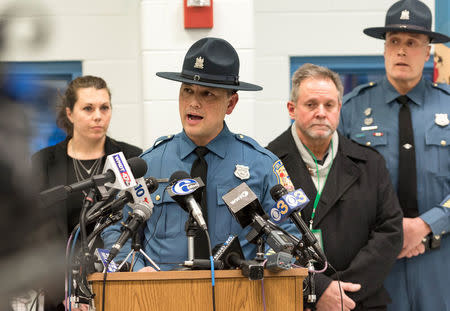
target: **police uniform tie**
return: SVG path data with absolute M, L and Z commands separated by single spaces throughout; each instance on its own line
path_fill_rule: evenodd
M 193 163 L 191 170 L 191 178 L 200 177 L 205 185 L 201 193 L 201 199 L 200 206 L 201 204 L 202 213 L 206 223 L 208 222 L 208 215 L 206 197 L 207 173 L 208 166 L 206 161 L 204 157 L 209 151 L 206 147 L 199 146 L 194 150 L 198 157 Z M 194 259 L 205 259 L 209 258 L 209 251 L 208 244 L 205 232 L 202 230 L 198 230 L 195 237 L 194 242 Z
M 418 216 L 417 197 L 417 188 L 416 165 L 415 150 L 412 121 L 410 109 L 408 104 L 409 98 L 405 95 L 397 97 L 397 102 L 401 104 L 399 112 L 399 159 L 398 182 L 398 197 L 405 217 L 413 218 Z

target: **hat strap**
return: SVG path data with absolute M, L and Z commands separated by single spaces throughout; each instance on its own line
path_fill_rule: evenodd
M 191 80 L 205 82 L 210 83 L 214 83 L 228 85 L 239 85 L 239 78 L 240 77 L 232 75 L 234 76 L 219 75 L 221 76 L 207 74 L 205 73 L 190 73 L 182 72 L 181 75 L 183 77 Z
M 405 24 L 389 24 L 391 25 L 386 25 L 385 28 L 398 28 L 407 29 L 416 30 L 420 31 L 431 32 L 430 30 L 424 27 L 420 26 Z

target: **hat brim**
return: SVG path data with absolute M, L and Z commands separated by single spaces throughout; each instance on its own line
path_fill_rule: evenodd
M 364 34 L 374 38 L 381 39 L 385 39 L 385 34 L 388 32 L 404 32 L 417 33 L 424 34 L 430 37 L 431 41 L 430 43 L 445 43 L 450 41 L 450 37 L 440 33 L 423 30 L 409 28 L 399 27 L 370 27 L 372 28 L 367 28 L 363 30 Z
M 250 91 L 259 91 L 263 89 L 261 86 L 240 81 L 239 85 L 235 85 L 215 83 L 209 82 L 199 81 L 187 78 L 182 76 L 181 73 L 171 72 L 157 72 L 156 75 L 163 78 L 175 81 L 204 86 L 235 90 Z

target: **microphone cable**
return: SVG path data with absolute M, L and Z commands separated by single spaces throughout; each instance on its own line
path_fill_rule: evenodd
M 210 254 L 211 272 L 211 277 L 212 291 L 212 295 L 213 311 L 217 310 L 216 309 L 215 300 L 215 278 L 214 261 L 212 253 L 212 250 L 210 238 L 208 230 L 204 230 L 208 242 L 209 256 Z

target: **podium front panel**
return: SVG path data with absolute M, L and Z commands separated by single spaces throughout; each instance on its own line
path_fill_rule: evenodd
M 105 292 L 105 311 L 134 311 L 149 310 L 178 311 L 191 310 L 200 311 L 213 310 L 212 303 L 211 272 L 204 270 L 200 271 L 131 272 L 109 273 L 107 278 Z M 247 278 L 243 277 L 240 270 L 223 270 L 215 271 L 215 302 L 217 311 L 241 310 L 248 311 L 258 311 L 263 310 L 263 293 L 262 284 L 264 284 L 264 298 L 267 311 L 283 310 L 284 311 L 295 310 L 299 311 L 303 310 L 302 290 L 303 280 L 307 274 L 307 269 L 292 269 L 276 273 L 265 270 L 263 281 L 252 281 Z M 94 300 L 96 309 L 100 311 L 103 291 L 103 274 L 95 273 L 89 276 L 89 280 L 92 284 L 93 290 L 96 295 Z

